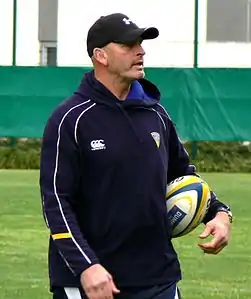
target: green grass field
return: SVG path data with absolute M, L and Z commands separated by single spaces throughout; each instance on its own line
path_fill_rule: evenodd
M 47 241 L 48 233 L 42 217 L 38 184 L 38 171 L 6 171 L 2 170 L 0 174 L 0 201 L 1 205 L 0 220 L 0 299 L 51 299 L 48 289 L 47 266 Z M 202 226 L 189 235 L 175 240 L 175 246 L 180 257 L 183 271 L 183 280 L 180 284 L 184 299 L 251 299 L 251 238 L 250 234 L 251 186 L 251 174 L 204 174 L 203 176 L 215 190 L 219 198 L 231 205 L 235 218 L 232 231 L 232 238 L 228 247 L 217 256 L 211 256 L 203 254 L 197 245 L 198 240 L 197 236 L 203 230 Z

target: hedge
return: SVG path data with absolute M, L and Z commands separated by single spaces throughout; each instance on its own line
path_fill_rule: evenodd
M 195 164 L 199 172 L 242 172 L 251 173 L 251 144 L 245 145 L 243 143 L 231 142 L 201 142 L 197 144 L 197 154 L 196 159 L 191 159 L 191 162 Z M 191 157 L 192 151 L 192 147 L 190 143 L 184 144 Z
M 197 154 L 195 158 L 193 158 L 194 152 L 193 146 L 195 145 L 190 142 L 183 143 L 190 155 L 191 162 L 196 165 L 198 172 L 251 172 L 251 145 L 246 145 L 236 142 L 199 142 L 195 144 L 197 148 Z M 0 169 L 39 169 L 40 159 L 40 152 L 41 140 L 20 140 L 16 143 L 8 139 L 0 139 Z

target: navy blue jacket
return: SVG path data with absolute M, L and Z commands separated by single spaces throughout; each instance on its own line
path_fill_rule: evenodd
M 189 165 L 189 156 L 178 138 L 174 125 L 164 108 L 159 104 L 160 94 L 156 86 L 144 79 L 135 82 L 126 101 L 120 101 L 94 78 L 93 71 L 85 75 L 78 90 L 55 110 L 47 122 L 44 133 L 41 154 L 40 182 L 44 216 L 50 232 L 49 257 L 49 270 L 51 289 L 56 286 L 69 286 L 76 287 L 80 285 L 79 277 L 82 271 L 96 263 L 100 263 L 111 273 L 118 287 L 139 286 L 166 283 L 181 280 L 180 265 L 170 239 L 170 226 L 167 220 L 165 201 L 166 184 L 179 176 L 194 173 L 195 167 Z M 219 203 L 214 196 L 208 220 L 213 217 L 216 207 Z

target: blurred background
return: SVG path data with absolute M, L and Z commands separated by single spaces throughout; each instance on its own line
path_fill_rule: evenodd
M 47 247 L 48 233 L 42 217 L 38 182 L 41 140 L 45 124 L 52 111 L 77 88 L 84 73 L 91 69 L 91 62 L 86 51 L 86 34 L 93 22 L 102 15 L 117 12 L 125 13 L 141 27 L 156 26 L 161 33 L 156 40 L 144 41 L 146 77 L 158 85 L 162 95 L 162 102 L 176 125 L 180 137 L 190 155 L 191 160 L 219 197 L 232 207 L 235 217 L 231 244 L 217 257 L 203 255 L 197 245 L 198 235 L 203 228 L 199 228 L 187 236 L 174 240 L 182 265 L 184 278 L 180 285 L 185 299 L 251 299 L 251 258 L 250 254 L 251 240 L 249 232 L 250 219 L 251 167 L 251 0 L 157 0 L 153 1 L 137 0 L 99 0 L 93 1 L 73 0 L 0 0 L 0 206 L 0 298 L 40 299 L 49 298 L 47 267 Z

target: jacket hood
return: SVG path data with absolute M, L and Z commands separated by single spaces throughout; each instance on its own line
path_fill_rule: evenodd
M 96 79 L 94 75 L 94 71 L 90 71 L 84 75 L 84 76 L 76 93 L 89 98 L 93 101 L 97 103 L 101 103 L 110 106 L 116 106 L 119 104 L 123 106 L 134 106 L 151 107 L 156 105 L 160 100 L 160 92 L 156 86 L 148 80 L 144 79 L 137 80 L 132 83 L 131 89 L 125 101 L 121 101 L 112 94 L 101 82 Z

